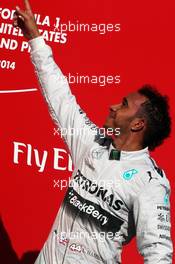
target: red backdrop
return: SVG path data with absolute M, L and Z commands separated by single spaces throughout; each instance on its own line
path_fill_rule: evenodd
M 174 129 L 175 99 L 174 90 L 175 86 L 174 75 L 175 62 L 174 11 L 175 4 L 173 0 L 167 2 L 155 0 L 139 1 L 96 0 L 80 1 L 60 1 L 52 0 L 39 3 L 31 0 L 34 12 L 41 15 L 39 23 L 43 23 L 46 16 L 49 16 L 50 26 L 44 25 L 38 26 L 44 30 L 54 31 L 54 21 L 57 16 L 63 24 L 69 21 L 75 24 L 81 23 L 96 24 L 120 24 L 120 31 L 109 31 L 105 33 L 89 31 L 83 32 L 66 32 L 66 43 L 61 43 L 52 41 L 47 43 L 52 47 L 56 60 L 65 75 L 71 74 L 75 76 L 85 75 L 106 76 L 120 76 L 120 83 L 109 83 L 104 86 L 99 83 L 89 83 L 84 84 L 76 83 L 71 84 L 72 91 L 76 96 L 79 103 L 91 119 L 101 127 L 108 112 L 109 105 L 120 101 L 121 97 L 147 83 L 153 84 L 163 93 L 169 95 L 173 122 L 173 130 L 170 138 L 152 154 L 160 166 L 165 170 L 171 185 L 171 200 L 172 236 L 174 241 L 175 231 L 175 208 L 174 201 L 175 197 L 174 168 Z M 8 15 L 18 4 L 22 7 L 22 1 L 1 0 L 0 7 L 1 36 L 0 41 L 0 104 L 1 121 L 0 138 L 0 214 L 6 231 L 12 243 L 11 246 L 20 258 L 24 253 L 29 251 L 40 250 L 47 237 L 58 209 L 64 196 L 66 188 L 62 190 L 54 185 L 54 181 L 61 179 L 66 179 L 71 175 L 69 158 L 68 153 L 60 153 L 64 158 L 59 160 L 59 166 L 66 167 L 66 170 L 56 170 L 53 166 L 54 155 L 53 148 L 67 149 L 58 135 L 54 135 L 54 126 L 48 113 L 47 107 L 39 91 L 9 93 L 8 90 L 38 88 L 38 83 L 26 49 L 23 53 L 21 49 L 24 39 L 20 36 L 16 36 L 2 29 L 2 24 L 11 24 L 12 22 Z M 130 263 L 131 256 L 134 263 L 143 263 L 142 259 L 137 252 L 134 239 L 129 245 L 124 248 L 122 256 L 123 263 Z M 35 161 L 34 150 L 36 148 L 41 158 L 44 150 L 48 153 L 45 169 L 40 173 Z M 14 161 L 14 150 L 15 141 L 26 145 L 20 148 L 24 151 L 19 156 L 18 165 Z M 2 43 L 10 39 L 8 44 L 17 41 L 18 47 L 13 50 Z M 27 157 L 30 146 L 32 147 L 31 166 L 27 164 Z

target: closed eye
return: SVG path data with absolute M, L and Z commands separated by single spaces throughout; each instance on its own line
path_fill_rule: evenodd
M 122 101 L 122 105 L 124 106 L 128 106 L 128 100 L 124 97 Z

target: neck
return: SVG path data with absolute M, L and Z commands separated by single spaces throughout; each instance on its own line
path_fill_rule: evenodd
M 137 135 L 137 137 L 134 135 L 127 136 L 125 135 L 120 136 L 122 135 L 119 136 L 114 138 L 113 139 L 113 143 L 114 147 L 118 149 L 118 150 L 129 151 L 137 151 L 143 149 L 143 146 L 142 146 L 140 138 Z

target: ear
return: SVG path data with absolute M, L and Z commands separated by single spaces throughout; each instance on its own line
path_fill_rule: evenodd
M 145 122 L 144 118 L 134 118 L 134 119 L 131 123 L 131 131 L 134 132 L 138 132 L 144 129 L 145 127 Z

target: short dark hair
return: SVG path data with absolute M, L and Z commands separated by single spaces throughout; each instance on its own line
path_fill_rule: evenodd
M 169 137 L 171 130 L 171 120 L 170 116 L 169 109 L 168 97 L 163 95 L 158 92 L 156 88 L 150 85 L 146 84 L 139 89 L 138 92 L 139 93 L 147 98 L 148 98 L 141 106 L 138 112 L 139 115 L 144 115 L 144 118 L 145 116 L 147 122 L 147 126 L 145 131 L 143 143 L 144 147 L 148 146 L 149 150 L 153 150 L 158 146 L 162 144 L 165 138 Z

